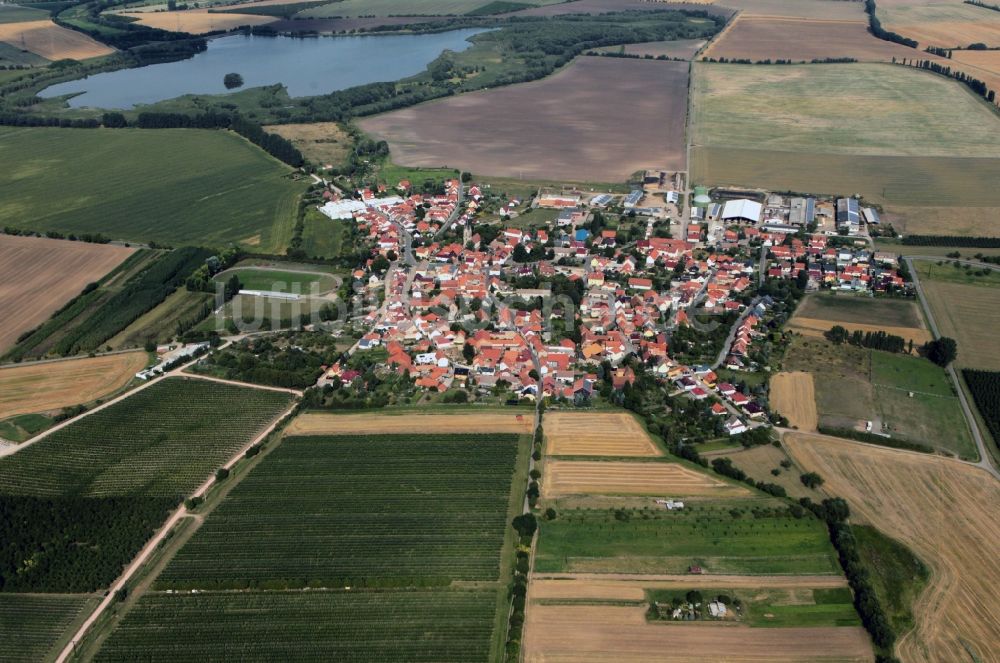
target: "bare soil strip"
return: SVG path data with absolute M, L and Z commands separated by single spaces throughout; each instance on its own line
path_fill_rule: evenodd
M 615 456 L 657 456 L 662 455 L 643 428 L 631 415 L 621 412 L 595 413 L 586 412 L 565 411 L 548 413 L 545 418 L 544 427 L 548 455 Z
M 596 461 L 570 461 L 550 460 L 545 467 L 546 479 L 542 483 L 544 497 L 553 497 L 568 495 L 595 494 L 659 495 L 666 497 L 690 497 L 707 496 L 726 497 L 749 496 L 751 492 L 745 488 L 720 481 L 704 473 L 697 472 L 675 463 L 604 462 Z
M 331 414 L 310 412 L 299 416 L 285 429 L 285 435 L 407 434 L 483 432 L 530 434 L 533 426 L 533 415 L 529 412 L 518 414 L 507 412 L 496 412 L 441 414 L 423 414 L 409 412 L 391 415 L 367 413 L 361 414 Z
M 996 542 L 1000 540 L 1000 483 L 981 469 L 950 459 L 888 449 L 817 435 L 791 434 L 785 436 L 786 446 L 799 465 L 824 477 L 827 491 L 847 499 L 856 520 L 866 521 L 909 547 L 932 569 L 931 581 L 914 608 L 916 628 L 899 641 L 897 652 L 903 660 L 947 663 L 970 660 L 992 663 L 1000 662 L 1000 603 L 995 599 L 1000 591 L 1000 566 L 996 560 Z
M 873 659 L 867 633 L 860 627 L 786 628 L 751 628 L 743 626 L 728 626 L 676 624 L 652 624 L 645 621 L 645 607 L 546 605 L 534 604 L 528 612 L 524 642 L 524 660 L 533 663 L 589 663 L 593 662 L 668 663 L 711 660 L 731 663 L 868 662 Z
M 112 393 L 127 384 L 147 364 L 147 356 L 143 351 L 132 352 L 97 357 L 0 368 L 0 420 L 21 414 L 45 412 L 73 405 L 87 403 Z
M 41 238 L 3 235 L 0 239 L 0 311 L 4 315 L 0 327 L 0 354 L 13 345 L 20 334 L 37 326 L 69 300 L 79 294 L 88 283 L 98 281 L 136 250 L 117 246 Z
M 782 372 L 773 376 L 770 381 L 770 397 L 773 408 L 789 420 L 790 425 L 801 430 L 816 431 L 818 424 L 818 416 L 816 406 L 814 384 L 812 374 L 800 371 L 793 372 Z

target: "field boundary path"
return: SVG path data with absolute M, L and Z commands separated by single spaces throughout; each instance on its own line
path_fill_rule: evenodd
M 996 479 L 1000 481 L 1000 472 L 993 465 L 991 461 L 991 455 L 976 420 L 975 415 L 967 399 L 958 375 L 952 362 L 946 368 L 958 397 L 963 413 L 976 445 L 980 458 L 978 462 L 970 464 L 980 467 L 988 472 Z M 902 258 L 906 263 L 931 332 L 935 338 L 940 338 L 940 333 L 920 282 L 918 273 L 913 264 L 914 256 L 906 256 Z
M 56 659 L 56 663 L 65 663 L 72 656 L 76 646 L 106 610 L 117 600 L 116 595 L 118 591 L 124 589 L 127 584 L 158 548 L 178 523 L 184 518 L 190 515 L 183 501 L 157 532 L 147 543 L 108 590 L 103 600 L 85 621 L 80 626 Z M 299 404 L 296 400 L 278 416 L 260 433 L 244 446 L 222 467 L 228 470 L 243 459 L 248 449 L 259 443 L 272 433 L 281 422 L 294 411 Z M 189 497 L 201 497 L 217 482 L 213 475 L 207 479 Z

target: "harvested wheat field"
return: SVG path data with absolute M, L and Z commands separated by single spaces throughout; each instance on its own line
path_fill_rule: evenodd
M 839 0 L 796 0 L 792 3 L 788 0 L 717 0 L 717 4 L 736 9 L 741 10 L 741 16 L 747 16 L 777 18 L 801 18 L 823 20 L 865 20 L 863 4 L 853 2 L 843 2 Z
M 753 628 L 742 626 L 724 626 L 676 624 L 651 624 L 645 620 L 645 606 L 581 605 L 556 605 L 532 604 L 527 612 L 523 645 L 524 660 L 533 663 L 674 663 L 700 661 L 724 661 L 728 663 L 869 662 L 873 657 L 867 633 L 860 627 L 780 628 Z
M 170 31 L 186 32 L 192 34 L 201 34 L 218 30 L 229 30 L 242 26 L 258 26 L 275 22 L 278 17 L 249 14 L 236 14 L 211 12 L 207 9 L 191 9 L 171 12 L 123 12 L 121 15 L 136 19 L 140 24 L 153 28 Z
M 584 494 L 661 495 L 665 497 L 729 497 L 750 496 L 750 491 L 744 487 L 720 481 L 707 474 L 690 469 L 678 463 L 574 461 L 550 460 L 545 465 L 545 479 L 542 483 L 544 496 L 549 497 Z
M 401 165 L 426 167 L 445 166 L 467 170 L 480 175 L 516 178 L 592 182 L 616 182 L 625 180 L 632 172 L 649 168 L 680 170 L 685 168 L 685 122 L 687 98 L 688 64 L 680 62 L 592 57 L 582 57 L 555 74 L 537 81 L 485 91 L 467 93 L 360 120 L 360 127 L 377 138 L 388 141 L 395 161 Z M 621 124 L 621 100 L 628 99 L 628 127 Z
M 2 235 L 0 239 L 0 309 L 3 313 L 3 322 L 0 326 L 0 353 L 13 346 L 20 334 L 39 325 L 70 299 L 79 294 L 88 283 L 97 281 L 132 254 L 134 249 L 115 246 L 41 238 Z
M 898 2 L 878 3 L 878 14 L 884 28 L 918 41 L 920 50 L 930 45 L 948 48 L 962 47 L 978 42 L 993 46 L 1000 44 L 1000 12 L 962 2 L 909 2 Z
M 907 340 L 912 340 L 915 345 L 922 344 L 933 339 L 932 335 L 928 330 L 914 327 L 901 327 L 865 324 L 800 317 L 794 317 L 788 323 L 787 328 L 812 337 L 821 337 L 834 326 L 840 325 L 850 332 L 857 330 L 864 332 L 870 332 L 884 331 L 890 334 L 900 336 Z
M 621 412 L 596 413 L 588 412 L 563 411 L 547 413 L 543 422 L 547 455 L 616 456 L 657 456 L 662 455 L 642 426 L 629 414 Z
M 633 576 L 614 574 L 533 574 L 528 589 L 528 601 L 585 599 L 606 601 L 623 600 L 645 601 L 645 589 L 667 589 L 688 590 L 692 588 L 745 589 L 814 589 L 844 587 L 848 584 L 844 576 L 794 575 L 756 576 L 724 575 L 663 575 Z
M 981 51 L 977 50 L 957 50 L 952 52 L 952 60 L 989 72 L 1000 75 L 1000 51 L 994 50 Z
M 298 416 L 285 430 L 285 435 L 407 434 L 455 433 L 468 432 L 531 434 L 533 425 L 533 412 L 526 411 L 522 414 L 495 411 L 489 412 L 443 414 L 422 414 L 414 412 L 395 414 L 342 414 L 308 413 Z
M 87 403 L 112 393 L 124 386 L 147 364 L 146 352 L 137 351 L 127 353 L 88 358 L 0 368 L 0 420 L 21 414 L 46 412 L 73 405 Z
M 647 42 L 636 43 L 602 48 L 597 50 L 605 52 L 623 52 L 629 54 L 645 56 L 690 59 L 706 44 L 706 40 L 692 39 L 682 40 Z
M 815 393 L 812 373 L 799 371 L 777 373 L 770 379 L 770 403 L 773 409 L 787 418 L 791 426 L 802 430 L 815 431 L 818 425 L 818 416 L 816 408 Z
M 740 16 L 726 32 L 703 52 L 702 57 L 737 59 L 810 61 L 816 59 L 851 57 L 861 61 L 891 61 L 893 56 L 912 57 L 912 50 L 904 46 L 876 38 L 870 33 L 864 20 L 822 20 L 793 18 Z
M 5 42 L 53 61 L 67 58 L 77 60 L 82 60 L 110 54 L 115 50 L 98 42 L 82 33 L 62 27 L 49 20 L 40 20 L 16 23 L 0 23 L 0 42 Z
M 949 459 L 886 449 L 823 436 L 791 434 L 785 436 L 786 446 L 801 466 L 822 475 L 828 492 L 847 499 L 856 520 L 863 520 L 908 546 L 933 571 L 928 585 L 914 609 L 916 628 L 900 640 L 897 649 L 903 661 L 953 662 L 974 660 L 989 663 L 1000 662 L 1000 605 L 996 598 L 1000 590 L 1000 566 L 996 561 L 996 545 L 1000 538 L 1000 520 L 996 517 L 1000 504 L 1000 482 L 981 469 Z

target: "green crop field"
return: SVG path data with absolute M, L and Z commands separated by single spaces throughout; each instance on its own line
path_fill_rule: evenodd
M 782 514 L 758 518 L 744 512 L 734 519 L 727 505 L 701 505 L 679 512 L 653 511 L 609 512 L 565 511 L 556 520 L 542 524 L 534 570 L 541 572 L 684 573 L 691 564 L 699 565 L 708 573 L 761 574 L 837 574 L 839 567 L 824 524 L 812 517 L 797 519 Z
M 97 602 L 96 598 L 83 595 L 22 595 L 0 594 L 0 659 L 6 663 L 34 663 L 51 658 L 54 648 L 86 608 L 93 608 Z
M 140 649 L 147 661 L 198 661 L 222 657 L 229 660 L 270 661 L 283 658 L 312 661 L 488 661 L 495 652 L 497 623 L 505 620 L 509 603 L 501 574 L 502 551 L 514 535 L 508 521 L 519 508 L 523 475 L 513 482 L 516 466 L 527 464 L 528 440 L 514 435 L 457 434 L 449 435 L 318 436 L 286 438 L 229 492 L 155 580 L 155 590 L 141 597 L 100 650 L 97 661 L 125 660 Z
M 302 271 L 287 271 L 275 269 L 242 268 L 222 272 L 216 277 L 216 281 L 226 281 L 234 274 L 238 276 L 244 289 L 283 292 L 293 292 L 311 295 L 314 283 L 317 295 L 327 292 L 335 287 L 336 281 L 332 275 L 321 273 L 306 273 Z
M 759 186 L 773 190 L 841 194 L 859 193 L 873 201 L 912 210 L 921 205 L 972 207 L 1000 206 L 1000 190 L 991 185 L 1000 175 L 1000 118 L 961 84 L 929 73 L 887 64 L 850 64 L 815 66 L 754 66 L 695 63 L 692 81 L 692 181 L 713 185 Z
M 361 662 L 397 661 L 447 663 L 472 663 L 489 661 L 490 639 L 496 607 L 496 590 L 380 590 L 247 593 L 149 594 L 143 597 L 105 643 L 94 660 L 104 662 L 133 660 L 160 661 L 174 663 L 219 660 L 270 662 L 279 660 Z
M 704 609 L 705 604 L 721 595 L 730 610 L 730 618 L 753 627 L 828 627 L 860 625 L 860 620 L 853 604 L 853 595 L 848 587 L 824 589 L 774 589 L 763 587 L 750 590 L 713 587 L 699 592 L 703 597 L 700 618 L 708 622 L 719 621 L 710 617 Z M 686 605 L 686 591 L 658 589 L 646 591 L 648 602 L 666 606 L 676 607 Z M 657 621 L 669 621 L 670 609 L 659 609 Z M 739 604 L 739 611 L 734 610 L 737 600 Z
M 11 23 L 44 20 L 49 18 L 49 12 L 39 9 L 14 5 L 0 4 L 0 23 Z
M 349 586 L 423 586 L 461 580 L 497 580 L 518 443 L 517 435 L 463 435 L 419 436 L 311 437 L 289 438 L 237 486 L 179 553 L 158 580 L 158 587 Z
M 119 239 L 170 244 L 216 245 L 238 243 L 265 251 L 281 252 L 291 236 L 296 202 L 306 185 L 290 180 L 290 169 L 238 136 L 222 131 L 174 129 L 154 130 L 80 130 L 0 127 L 0 159 L 8 165 L 0 173 L 0 225 L 68 234 L 99 233 Z
M 0 491 L 10 494 L 41 496 L 108 496 L 134 494 L 178 499 L 192 491 L 290 404 L 290 394 L 250 389 L 193 379 L 168 378 L 102 411 L 82 419 L 13 455 L 0 459 Z

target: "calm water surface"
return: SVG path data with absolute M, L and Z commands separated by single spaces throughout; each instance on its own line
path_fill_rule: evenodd
M 470 47 L 469 37 L 485 30 L 479 29 L 465 29 L 432 34 L 302 38 L 235 35 L 209 40 L 206 51 L 186 60 L 98 74 L 91 77 L 50 86 L 40 93 L 43 98 L 83 92 L 69 101 L 70 106 L 127 109 L 188 94 L 222 94 L 237 91 L 226 89 L 223 82 L 224 75 L 231 72 L 242 74 L 245 88 L 283 83 L 292 97 L 313 96 L 372 82 L 396 80 L 419 73 L 446 49 L 458 52 Z

